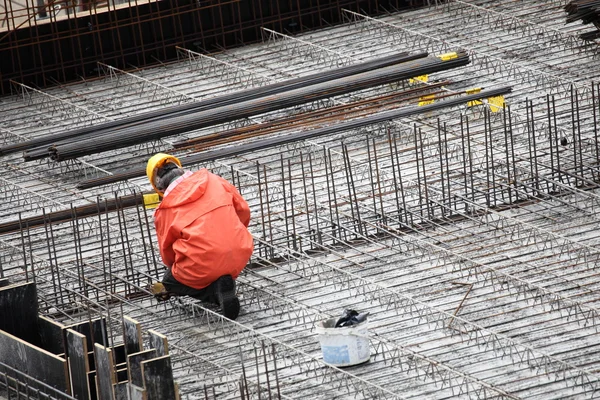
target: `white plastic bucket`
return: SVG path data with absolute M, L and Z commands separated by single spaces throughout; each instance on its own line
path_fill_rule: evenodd
M 352 326 L 334 328 L 337 318 L 333 318 L 318 323 L 316 327 L 316 331 L 319 337 L 324 363 L 339 367 L 343 367 L 355 365 L 366 362 L 370 359 L 370 351 L 368 326 L 366 320 L 359 324 Z

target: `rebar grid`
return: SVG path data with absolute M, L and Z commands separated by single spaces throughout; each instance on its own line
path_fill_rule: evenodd
M 0 145 L 4 145 L 16 143 L 24 141 L 28 139 L 24 136 L 5 128 L 0 128 Z
M 246 342 L 240 342 L 239 350 L 245 344 L 255 344 L 257 339 L 266 340 L 283 349 L 282 365 L 289 367 L 289 357 L 297 357 L 290 363 L 308 374 L 312 374 L 323 379 L 344 382 L 349 390 L 353 389 L 359 394 L 367 394 L 365 398 L 377 397 L 384 395 L 388 398 L 399 398 L 391 392 L 366 381 L 352 374 L 334 367 L 325 366 L 321 361 L 295 348 L 280 342 L 251 328 L 238 323 L 226 320 L 218 314 L 211 310 L 193 303 L 184 303 L 184 307 L 187 307 L 192 314 L 193 324 L 200 324 L 204 322 L 218 328 L 214 333 L 219 333 L 219 328 L 229 332 L 228 336 L 233 336 L 232 332 L 239 331 Z M 71 288 L 64 278 L 82 279 L 81 275 L 77 277 L 69 268 L 56 266 L 56 274 L 62 274 L 63 280 L 62 286 L 73 303 L 80 303 L 81 310 L 85 311 L 91 305 L 100 316 L 106 316 L 110 323 L 113 317 L 108 306 L 109 301 L 117 300 L 127 305 L 133 305 L 130 301 L 113 291 L 109 291 L 86 280 L 90 288 L 101 294 L 104 299 L 93 300 L 81 289 Z M 198 353 L 194 353 L 186 348 L 180 347 L 177 342 L 169 346 L 173 348 L 206 362 L 206 358 L 200 357 Z M 38 269 L 37 274 L 37 282 L 45 280 Z M 140 311 L 148 313 L 148 308 L 137 306 Z M 114 342 L 115 335 L 110 333 L 109 341 Z M 222 365 L 209 362 L 213 367 L 217 366 L 222 370 Z M 223 376 L 215 378 L 222 385 Z M 174 314 L 176 318 L 181 319 L 180 315 Z M 161 322 L 166 323 L 165 319 L 161 317 Z M 53 275 L 51 283 L 55 284 Z M 40 259 L 41 264 L 46 260 Z M 43 288 L 39 288 L 44 293 Z M 327 369 L 332 367 L 332 371 Z M 131 285 L 130 281 L 126 284 Z M 251 374 L 247 377 L 252 378 Z M 321 370 L 326 367 L 325 371 Z
M 75 398 L 52 387 L 40 381 L 33 378 L 25 373 L 0 362 L 0 396 L 7 396 L 8 399 L 17 398 L 15 399 L 38 400 L 75 400 Z
M 577 53 L 581 51 L 591 51 L 594 55 L 598 54 L 598 47 L 582 41 L 578 36 L 569 32 L 564 32 L 558 29 L 550 27 L 501 11 L 490 9 L 480 5 L 473 4 L 460 0 L 450 0 L 435 6 L 441 8 L 445 13 L 449 13 L 457 21 L 461 21 L 467 23 L 473 22 L 480 23 L 482 28 L 494 28 L 501 27 L 506 31 L 520 32 L 524 36 L 536 38 L 535 44 L 539 46 L 540 36 L 547 40 L 546 48 L 556 45 L 568 50 Z M 486 20 L 486 24 L 481 23 Z
M 443 252 L 451 254 L 452 257 L 456 257 L 465 261 L 471 261 L 473 260 L 468 260 L 462 255 L 455 254 L 450 251 L 428 243 L 415 243 L 414 236 L 411 241 L 405 243 L 406 247 L 403 248 L 402 245 L 399 245 L 400 250 L 406 251 L 417 252 L 421 252 L 423 258 L 422 261 L 428 260 L 432 262 L 432 257 L 437 257 L 434 255 L 432 256 L 431 250 L 435 250 L 437 252 Z M 513 279 L 509 275 L 503 274 L 501 276 L 505 278 L 509 278 Z M 488 267 L 482 265 L 478 265 L 478 267 L 482 267 L 488 270 Z M 402 241 L 402 237 L 398 237 L 395 239 Z M 445 265 L 445 261 L 443 259 L 441 264 Z M 492 277 L 492 284 L 494 283 L 494 279 Z M 417 242 L 421 242 L 421 240 L 417 239 Z M 577 303 L 575 304 L 580 307 Z
M 312 270 L 306 274 L 309 276 L 317 276 L 320 280 L 322 277 L 323 271 L 318 271 Z M 380 295 L 377 294 L 379 293 L 376 293 L 372 295 L 377 299 L 381 299 L 383 297 Z M 369 288 L 366 288 L 365 291 L 369 291 Z M 330 265 L 327 266 L 330 267 Z M 371 291 L 372 293 L 372 290 Z
M 124 296 L 144 295 L 144 284 L 160 276 L 153 248 L 151 220 L 128 210 L 34 229 L 26 228 L 2 242 L 1 272 L 20 280 L 29 273 L 39 280 L 46 312 L 53 308 L 65 318 L 109 297 L 121 302 L 146 325 L 171 326 L 168 335 L 179 338 L 189 334 L 189 340 L 180 342 L 176 363 L 179 376 L 191 376 L 183 391 L 192 398 L 201 387 L 197 377 L 207 376 L 211 386 L 224 393 L 238 388 L 239 368 L 229 375 L 213 360 L 262 362 L 261 334 L 316 355 L 316 338 L 307 330 L 323 315 L 336 315 L 341 304 L 372 310 L 374 357 L 365 370 L 357 370 L 357 376 L 405 396 L 492 398 L 505 388 L 514 397 L 593 396 L 597 377 L 586 372 L 596 369 L 595 269 L 598 259 L 596 226 L 598 159 L 596 124 L 598 103 L 593 86 L 571 91 L 571 85 L 558 87 L 554 98 L 548 98 L 545 105 L 512 104 L 510 112 L 492 115 L 479 107 L 450 112 L 412 122 L 396 121 L 337 136 L 293 144 L 255 154 L 212 163 L 208 167 L 234 182 L 252 206 L 254 221 L 251 228 L 258 246 L 251 265 L 238 281 L 243 311 L 240 329 L 214 329 L 215 313 L 196 304 L 183 306 L 193 311 L 195 331 L 174 321 L 187 321 L 178 306 L 166 305 L 164 315 L 148 314 L 148 302 L 133 306 Z M 280 378 L 298 382 L 286 391 L 287 397 L 312 396 L 321 388 L 323 399 L 336 394 L 337 383 L 350 394 L 362 393 L 344 378 L 336 383 L 294 376 L 297 369 L 283 350 L 276 363 Z M 255 390 L 268 390 L 263 367 L 248 375 Z M 232 332 L 243 339 L 243 356 L 224 344 Z M 304 40 L 295 44 L 307 50 L 328 49 L 323 43 Z M 375 286 L 375 294 L 365 294 L 357 285 L 365 281 Z M 138 189 L 134 181 L 123 184 L 119 192 Z M 521 73 L 521 81 L 544 79 Z M 578 108 L 564 106 L 577 95 Z M 38 206 L 51 204 L 47 199 L 33 200 Z M 298 277 L 297 287 L 284 279 Z M 382 383 L 393 378 L 398 380 L 390 387 Z M 196 336 L 209 339 L 200 346 Z M 564 137 L 570 140 L 566 147 L 559 143 Z M 55 292 L 63 284 L 67 293 Z M 552 336 L 565 335 L 564 343 Z M 282 66 L 280 76 L 290 75 Z M 228 63 L 235 70 L 239 63 Z
M 552 132 L 552 124 L 542 119 L 537 118 L 533 120 L 536 132 Z M 452 50 L 452 46 L 447 45 L 447 43 L 441 39 L 436 39 L 433 41 L 442 46 L 442 47 L 433 46 L 434 51 L 444 52 Z M 581 94 L 579 90 L 577 91 L 581 97 L 591 98 L 594 96 L 593 85 L 591 86 L 580 86 L 576 88 L 579 89 L 585 87 Z M 518 112 L 513 112 L 513 118 L 518 121 L 523 121 L 528 120 L 529 115 L 524 115 Z M 559 131 L 562 137 L 568 136 L 567 129 L 562 126 L 562 123 L 561 126 L 556 125 L 554 128 L 558 134 Z M 473 68 L 477 63 L 477 59 L 481 54 L 471 50 L 471 56 L 473 60 L 472 64 Z M 366 21 L 370 21 L 374 24 L 386 23 L 369 17 L 365 17 Z M 563 89 L 568 89 L 572 91 L 574 86 L 569 82 L 565 82 L 563 85 Z M 360 14 L 358 14 L 345 10 L 343 11 L 350 13 L 353 17 L 355 21 L 361 19 Z M 417 32 L 410 31 L 409 33 L 419 39 L 421 34 Z M 489 67 L 489 63 L 486 61 L 485 65 L 478 67 L 485 68 Z M 496 70 L 487 72 L 491 72 L 491 76 L 495 76 Z M 382 37 L 385 41 L 385 36 L 391 36 L 389 35 L 383 35 Z M 508 75 L 505 78 L 515 78 Z M 567 99 L 568 95 L 561 95 Z M 524 83 L 525 82 L 522 78 L 520 82 Z M 399 27 L 398 29 L 407 29 Z M 431 45 L 426 48 L 431 48 Z M 497 60 L 504 61 L 497 58 Z M 480 73 L 478 69 L 477 73 Z M 560 92 L 556 94 L 561 94 Z
M 343 10 L 349 21 L 354 23 L 361 29 L 384 32 L 388 37 L 405 44 L 407 48 L 425 48 L 441 54 L 457 48 L 463 48 L 468 51 L 471 58 L 471 66 L 466 68 L 476 68 L 479 73 L 483 70 L 496 79 L 512 79 L 522 84 L 531 85 L 538 90 L 543 90 L 548 93 L 568 90 L 572 84 L 584 93 L 590 88 L 579 84 L 575 81 L 545 72 L 529 66 L 524 66 L 484 52 L 476 50 L 455 41 L 441 38 L 404 27 L 398 24 L 391 23 L 364 15 L 348 10 Z
M 119 86 L 125 83 L 128 90 L 134 91 L 138 90 L 140 94 L 147 90 L 152 93 L 151 97 L 154 102 L 157 98 L 159 105 L 164 106 L 174 104 L 178 105 L 186 102 L 196 100 L 195 98 L 189 95 L 168 87 L 156 82 L 106 64 L 97 61 L 98 66 L 110 79 L 115 81 L 115 86 Z M 151 88 L 144 89 L 147 85 Z
M 241 89 L 253 87 L 263 86 L 270 83 L 271 78 L 262 75 L 238 65 L 231 64 L 226 61 L 189 50 L 181 47 L 177 47 L 177 54 L 180 59 L 187 59 L 189 66 L 192 71 L 201 71 L 203 75 L 210 77 L 214 76 L 221 81 L 227 82 L 232 86 L 236 86 Z
M 41 113 L 48 113 L 52 115 L 57 112 L 61 115 L 75 116 L 75 126 L 84 126 L 88 123 L 93 123 L 95 119 L 106 121 L 111 121 L 115 119 L 99 113 L 87 108 L 59 98 L 44 91 L 30 87 L 22 83 L 11 81 L 21 99 L 29 105 L 33 105 L 37 107 Z M 71 127 L 74 124 L 70 123 Z
M 451 389 L 454 396 L 458 393 L 479 393 L 477 398 L 488 398 L 498 396 L 502 398 L 517 398 L 512 395 L 484 381 L 455 369 L 451 366 L 420 353 L 384 335 L 383 330 L 376 330 L 377 334 L 371 341 L 375 349 L 378 358 L 382 358 L 384 363 L 399 367 L 401 372 L 411 374 L 411 379 L 431 379 L 438 389 Z M 302 305 L 300 301 L 287 295 L 286 298 L 276 296 L 283 305 L 278 305 L 278 313 L 291 315 L 292 318 L 314 327 L 319 320 L 324 320 L 333 316 L 332 314 L 319 310 L 320 307 Z M 321 278 L 319 270 L 315 275 L 315 269 L 308 266 L 305 256 L 289 254 L 287 264 L 305 264 L 305 266 L 287 268 L 284 264 L 270 264 L 277 269 L 286 271 L 298 277 L 298 271 L 302 270 L 301 276 L 312 281 L 314 277 L 318 276 L 317 280 L 324 288 L 332 283 L 326 278 Z M 369 303 L 373 303 L 372 299 L 366 299 L 362 303 L 364 308 Z M 264 306 L 273 307 L 272 300 L 268 300 Z M 334 281 L 333 285 L 337 287 L 336 291 L 340 291 L 339 282 Z M 246 288 L 244 288 L 244 300 L 246 300 Z M 386 326 L 385 329 L 392 329 L 392 326 Z M 331 254 L 340 255 L 331 250 Z M 314 261 L 319 265 L 323 262 Z M 264 293 L 266 289 L 259 289 Z M 244 284 L 248 285 L 244 279 Z M 398 385 L 399 380 L 395 380 Z M 365 290 L 369 290 L 368 286 Z
M 352 58 L 340 53 L 307 41 L 294 37 L 263 27 L 262 30 L 266 34 L 268 43 L 273 44 L 282 45 L 283 49 L 293 57 L 299 57 L 302 59 L 308 58 L 317 64 L 327 63 L 329 67 L 340 67 L 348 65 L 352 62 Z M 265 40 L 263 34 L 263 41 Z
M 576 60 L 581 67 L 592 67 L 592 64 L 585 66 L 586 56 L 597 56 L 596 46 L 584 42 L 576 35 L 556 29 L 547 27 L 531 21 L 529 16 L 525 19 L 500 11 L 492 10 L 485 7 L 458 1 L 453 1 L 441 6 L 437 7 L 436 12 L 420 16 L 429 20 L 441 28 L 445 25 L 447 30 L 453 29 L 447 22 L 449 17 L 454 21 L 468 28 L 469 35 L 489 35 L 490 39 L 485 43 L 479 42 L 479 45 L 494 48 L 512 58 L 517 58 L 525 61 L 534 53 L 538 64 L 556 72 L 562 74 L 569 71 L 573 75 L 578 75 L 579 71 L 572 69 L 570 65 L 560 67 L 562 59 Z M 507 45 L 512 37 L 516 40 L 518 36 L 529 38 L 525 43 Z
M 361 175 L 365 175 L 363 174 L 365 173 L 361 174 Z

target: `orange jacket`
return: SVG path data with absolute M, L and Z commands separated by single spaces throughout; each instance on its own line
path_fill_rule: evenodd
M 180 283 L 193 288 L 200 289 L 206 287 L 223 275 L 231 275 L 236 279 L 253 252 L 253 239 L 247 228 L 250 218 L 249 206 L 234 186 L 222 178 L 202 168 L 177 184 L 164 198 L 155 212 L 155 223 L 160 253 L 165 264 L 170 267 L 173 275 Z

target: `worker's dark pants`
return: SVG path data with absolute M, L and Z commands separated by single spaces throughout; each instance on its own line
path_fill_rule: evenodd
M 189 296 L 199 300 L 217 304 L 217 299 L 215 293 L 215 282 L 211 283 L 208 287 L 201 289 L 196 289 L 185 285 L 176 280 L 168 268 L 163 277 L 162 282 L 168 292 L 174 295 L 183 296 Z

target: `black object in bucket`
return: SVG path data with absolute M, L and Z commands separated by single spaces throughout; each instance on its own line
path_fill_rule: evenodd
M 368 312 L 364 313 L 358 313 L 357 311 L 350 309 L 345 309 L 341 317 L 337 321 L 334 327 L 336 328 L 341 327 L 345 327 L 357 325 L 365 321 L 369 313 Z

